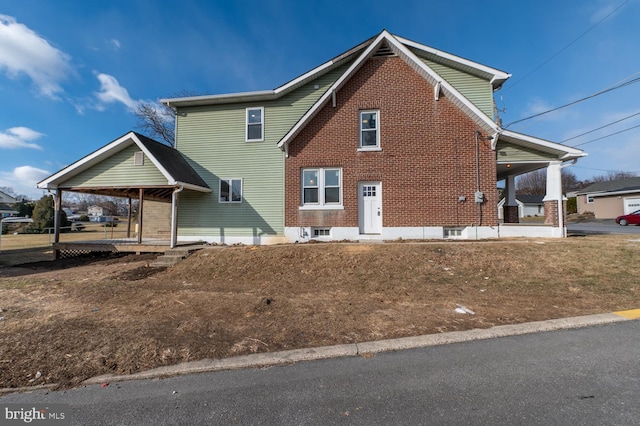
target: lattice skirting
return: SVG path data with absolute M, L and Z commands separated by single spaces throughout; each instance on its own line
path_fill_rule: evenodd
M 112 250 L 104 250 L 96 251 L 98 250 L 78 249 L 65 249 L 63 250 L 59 250 L 58 258 L 63 259 L 92 254 L 93 253 L 100 253 L 117 252 Z

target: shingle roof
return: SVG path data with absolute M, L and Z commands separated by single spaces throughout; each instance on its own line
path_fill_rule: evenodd
M 631 177 L 622 179 L 607 181 L 597 182 L 590 185 L 577 192 L 577 194 L 595 193 L 604 192 L 631 191 L 636 190 L 640 190 L 640 177 Z
M 140 141 L 151 153 L 154 157 L 176 181 L 208 188 L 206 183 L 189 164 L 179 151 L 173 148 L 135 132 L 131 132 L 137 136 Z
M 543 204 L 543 201 L 544 195 L 522 194 L 518 194 L 520 195 L 516 195 L 516 199 L 520 201 L 525 204 Z

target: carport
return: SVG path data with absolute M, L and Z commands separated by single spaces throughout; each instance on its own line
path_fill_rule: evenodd
M 183 191 L 211 192 L 211 190 L 180 153 L 173 148 L 134 132 L 130 132 L 38 183 L 37 188 L 49 190 L 54 196 L 55 206 L 54 252 L 58 255 L 59 250 L 68 245 L 60 246 L 60 231 L 62 199 L 64 191 L 128 198 L 128 219 L 127 240 L 120 241 L 119 245 L 138 245 L 130 251 L 142 251 L 141 247 L 151 245 L 143 240 L 143 216 L 145 201 L 153 201 L 170 204 L 170 233 L 168 245 L 172 248 L 178 245 L 178 212 L 179 194 Z M 136 240 L 131 240 L 132 199 L 138 199 L 138 231 Z M 113 242 L 94 242 L 90 245 L 113 245 Z

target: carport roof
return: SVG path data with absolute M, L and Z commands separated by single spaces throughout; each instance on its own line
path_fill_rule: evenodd
M 142 135 L 132 131 L 126 134 L 61 170 L 38 183 L 37 187 L 41 189 L 56 189 L 61 188 L 65 189 L 64 182 L 99 163 L 112 155 L 133 144 L 137 145 L 153 163 L 167 180 L 166 187 L 177 187 L 181 186 L 187 189 L 203 192 L 210 192 L 211 190 L 203 179 L 190 165 L 180 152 L 173 148 Z M 87 192 L 99 193 L 102 188 L 108 191 L 109 187 L 86 188 Z M 112 188 L 119 193 L 126 188 Z

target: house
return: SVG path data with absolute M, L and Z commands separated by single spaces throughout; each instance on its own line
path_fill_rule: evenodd
M 524 194 L 516 194 L 516 203 L 518 207 L 518 217 L 521 218 L 529 217 L 544 216 L 544 195 Z M 498 204 L 498 217 L 501 221 L 503 218 L 503 212 L 506 199 L 502 198 Z
M 578 213 L 593 212 L 596 219 L 610 219 L 615 217 L 633 212 L 640 209 L 640 176 L 594 183 L 584 188 L 576 193 Z
M 9 216 L 19 214 L 15 209 L 11 206 L 19 201 L 8 194 L 4 192 L 0 191 L 0 219 L 4 218 Z
M 104 212 L 104 211 L 103 207 L 95 205 L 92 205 L 87 208 L 87 215 L 95 217 L 99 216 L 103 216 Z
M 171 234 L 171 240 L 258 244 L 323 240 L 494 238 L 506 236 L 565 236 L 565 230 L 560 175 L 561 168 L 587 154 L 580 150 L 501 128 L 492 96 L 511 74 L 384 31 L 273 90 L 165 99 L 164 103 L 176 111 L 176 144 L 172 149 L 132 131 L 39 183 L 37 187 L 54 191 L 75 191 L 139 198 L 144 211 L 152 210 Z M 519 225 L 514 176 L 542 168 L 547 169 L 547 192 L 543 200 L 546 217 L 544 226 Z M 498 223 L 496 182 L 506 182 L 505 223 Z

